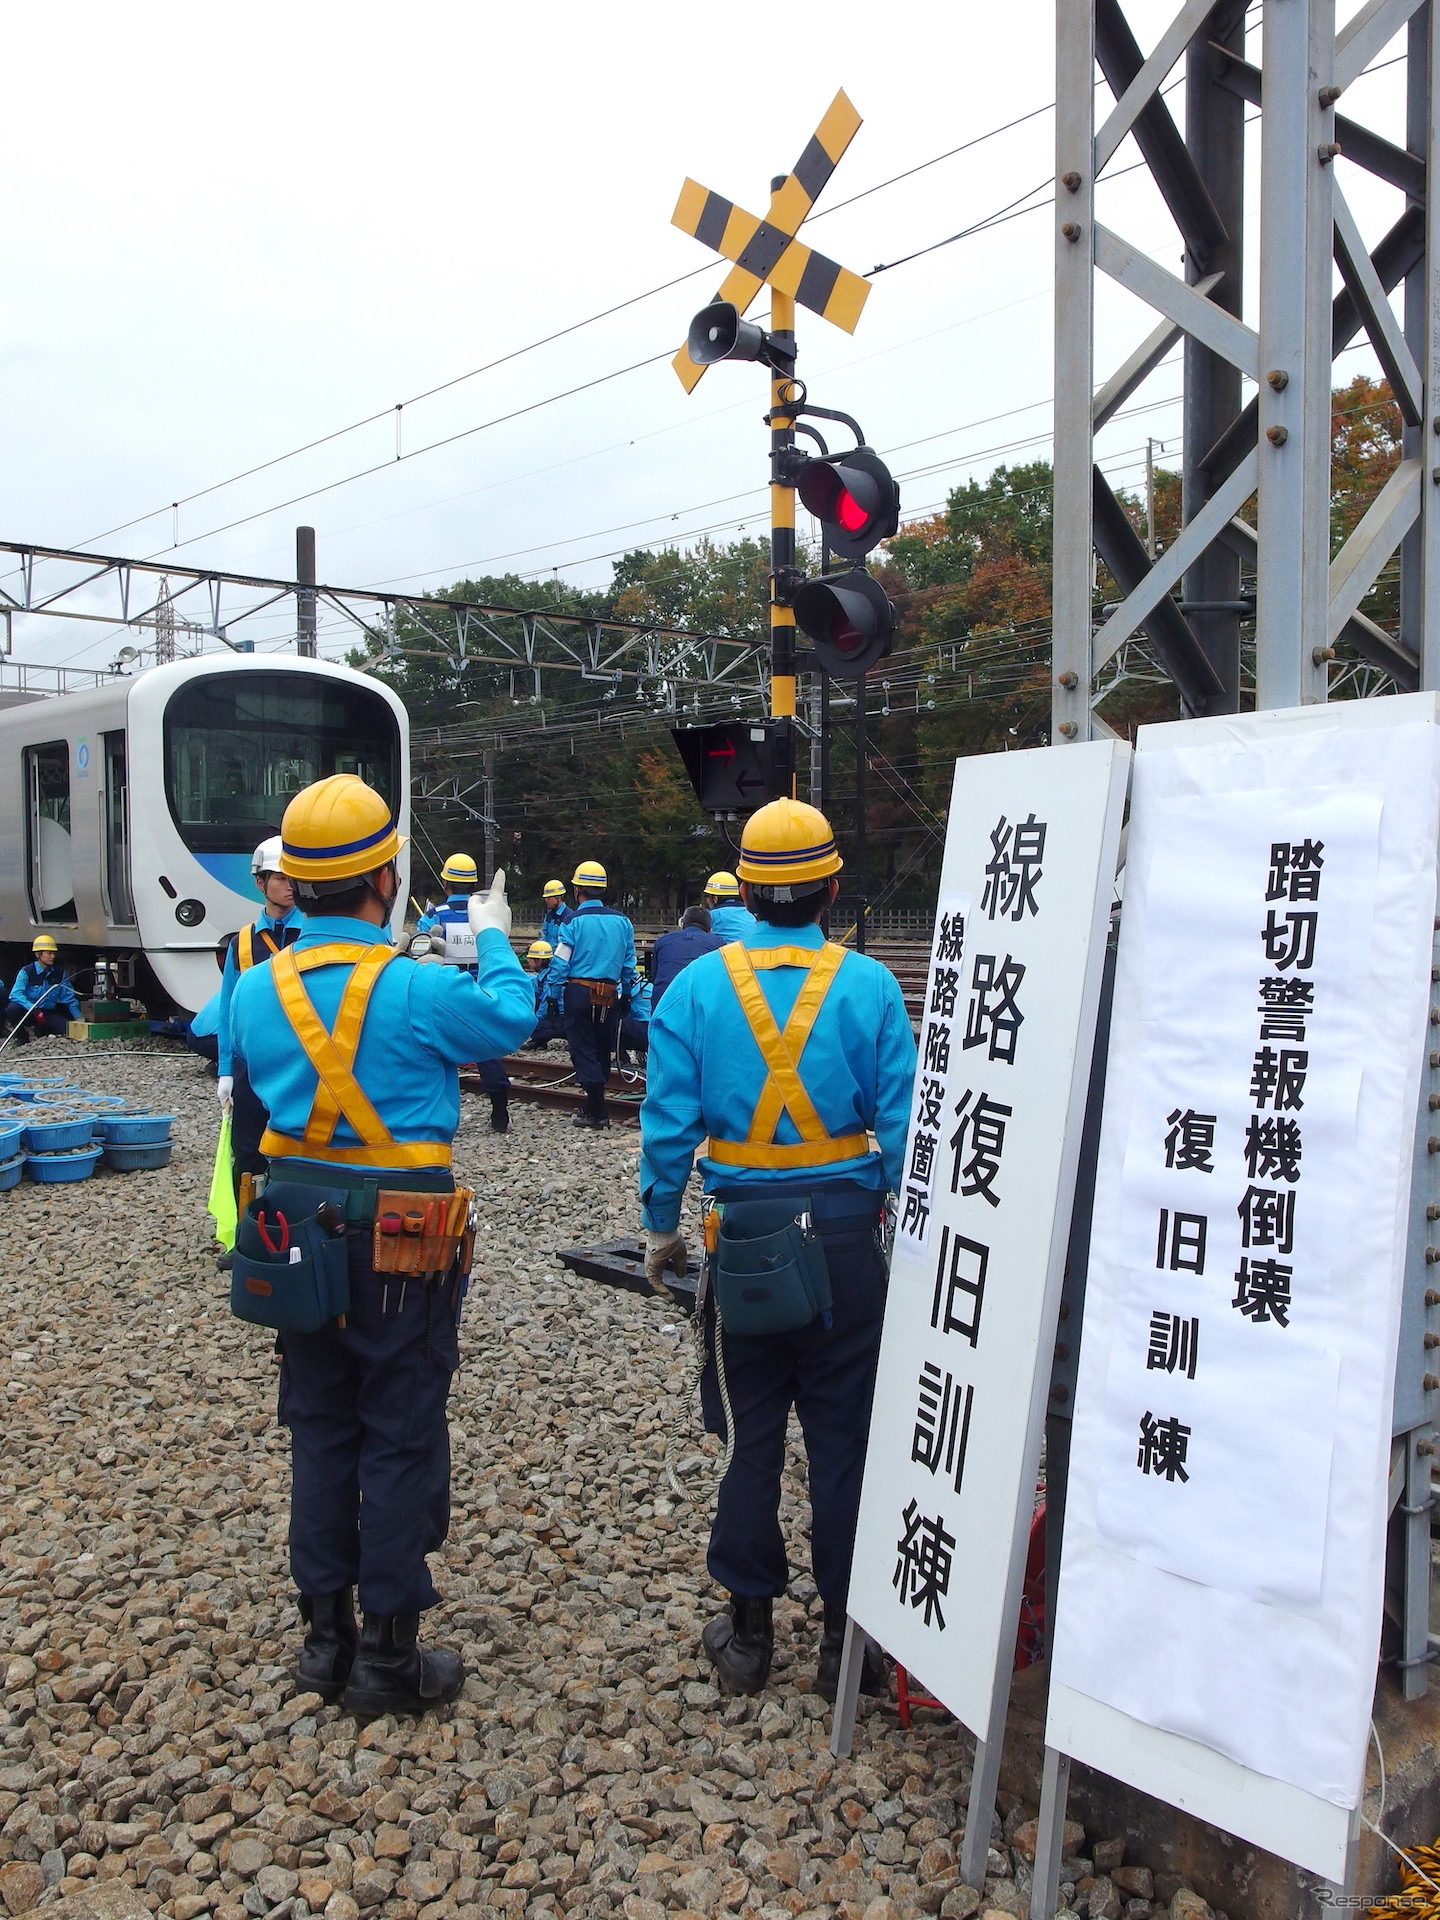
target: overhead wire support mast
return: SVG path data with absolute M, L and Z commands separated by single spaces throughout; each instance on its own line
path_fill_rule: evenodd
M 196 643 L 209 639 L 233 650 L 250 650 L 254 643 L 234 637 L 250 622 L 267 616 L 284 624 L 273 637 L 277 644 L 314 644 L 316 610 L 321 604 L 347 622 L 373 649 L 368 665 L 379 666 L 409 650 L 396 641 L 396 615 L 403 611 L 457 674 L 472 666 L 554 670 L 608 681 L 631 677 L 707 686 L 740 684 L 766 651 L 756 640 L 552 609 L 511 607 L 437 595 L 416 595 L 316 583 L 312 553 L 302 561 L 306 577 L 288 580 L 180 566 L 172 558 L 151 562 L 0 540 L 0 553 L 19 557 L 19 591 L 0 585 L 0 612 L 123 627 L 155 627 L 158 619 L 181 625 Z M 204 619 L 179 620 L 180 602 L 203 595 Z
M 1438 5 L 1426 0 L 1368 0 L 1337 34 L 1334 0 L 1289 0 L 1264 10 L 1261 66 L 1245 58 L 1249 0 L 1185 0 L 1148 55 L 1143 56 L 1119 0 L 1060 0 L 1057 18 L 1053 738 L 1070 742 L 1106 732 L 1096 675 L 1142 630 L 1189 715 L 1237 712 L 1241 700 L 1242 566 L 1255 574 L 1255 702 L 1261 709 L 1326 701 L 1337 653 L 1356 655 L 1401 690 L 1440 685 L 1440 467 L 1434 463 L 1440 295 L 1436 195 L 1427 191 L 1436 148 Z M 1180 532 L 1152 558 L 1095 461 L 1095 437 L 1180 339 L 1184 342 L 1185 422 Z M 1358 338 L 1373 348 L 1403 415 L 1400 462 L 1334 557 L 1330 553 L 1330 414 L 1333 359 Z M 1131 137 L 1178 232 L 1186 260 L 1183 279 L 1095 219 L 1095 184 Z M 1406 37 L 1406 125 L 1383 131 L 1336 113 L 1336 102 L 1402 31 Z M 1107 380 L 1094 377 L 1094 309 L 1097 272 L 1150 308 L 1151 329 Z M 1251 278 L 1255 325 L 1242 320 L 1245 106 L 1258 107 L 1259 258 Z M 1398 215 L 1377 239 L 1363 237 L 1335 164 L 1342 156 L 1404 196 Z M 1364 601 L 1398 552 L 1401 616 L 1391 632 L 1362 609 Z M 1183 135 L 1164 97 L 1170 74 L 1183 63 L 1186 109 Z M 1116 605 L 1097 609 L 1096 557 L 1120 588 Z M 1096 63 L 1114 100 L 1096 124 Z M 1242 405 L 1242 379 L 1255 383 L 1255 398 Z M 1390 297 L 1403 286 L 1403 318 Z

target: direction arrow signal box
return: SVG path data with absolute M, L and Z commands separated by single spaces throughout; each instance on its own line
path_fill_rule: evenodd
M 672 729 L 672 735 L 701 807 L 711 813 L 751 813 L 789 788 L 780 775 L 781 765 L 788 765 L 782 735 L 788 735 L 789 721 L 773 720 L 738 720 L 706 728 Z

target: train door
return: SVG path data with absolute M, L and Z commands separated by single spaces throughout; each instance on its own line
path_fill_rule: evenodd
M 24 751 L 27 816 L 28 885 L 32 922 L 75 925 L 77 916 L 74 887 L 70 808 L 70 749 L 68 741 L 61 740 L 28 747 Z
M 121 730 L 104 733 L 104 784 L 100 799 L 104 852 L 105 902 L 109 923 L 116 927 L 132 927 L 135 923 L 130 861 L 130 805 L 125 731 Z

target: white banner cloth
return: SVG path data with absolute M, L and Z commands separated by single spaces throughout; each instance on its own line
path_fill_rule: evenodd
M 1432 695 L 1332 707 L 1286 729 L 1283 714 L 1146 729 L 1139 736 L 1052 1666 L 1055 1682 L 1341 1807 L 1354 1806 L 1361 1778 L 1380 1630 L 1390 1410 L 1418 1073 L 1426 1040 L 1440 789 L 1440 734 Z M 1138 1758 L 1128 1778 L 1167 1799 L 1179 1797 Z

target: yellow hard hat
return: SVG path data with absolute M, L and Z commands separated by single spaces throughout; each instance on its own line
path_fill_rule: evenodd
M 739 893 L 739 884 L 734 874 L 726 871 L 718 871 L 710 876 L 705 885 L 704 892 L 708 895 L 729 898 L 737 898 Z
M 553 947 L 551 943 L 542 939 L 536 939 L 529 944 L 526 957 L 530 959 L 543 959 L 547 960 L 553 957 Z
M 40 934 L 32 941 L 32 952 L 43 952 L 54 953 L 58 952 L 57 944 L 54 938 L 47 934 Z
M 597 889 L 604 889 L 609 885 L 605 868 L 599 862 L 587 861 L 576 867 L 571 883 L 576 886 Z
M 842 864 L 829 822 L 818 809 L 787 797 L 771 802 L 751 815 L 744 828 L 738 874 L 743 880 L 773 887 L 821 880 L 841 870 Z
M 556 878 L 547 882 L 542 891 L 542 897 L 546 900 L 563 898 L 565 890 L 564 884 Z
M 306 787 L 291 800 L 283 815 L 280 871 L 303 885 L 359 877 L 378 869 L 396 857 L 404 843 L 381 796 L 354 774 L 335 774 Z
M 440 878 L 445 882 L 470 885 L 478 885 L 478 871 L 476 863 L 472 857 L 462 854 L 452 854 L 445 862 L 441 870 Z

